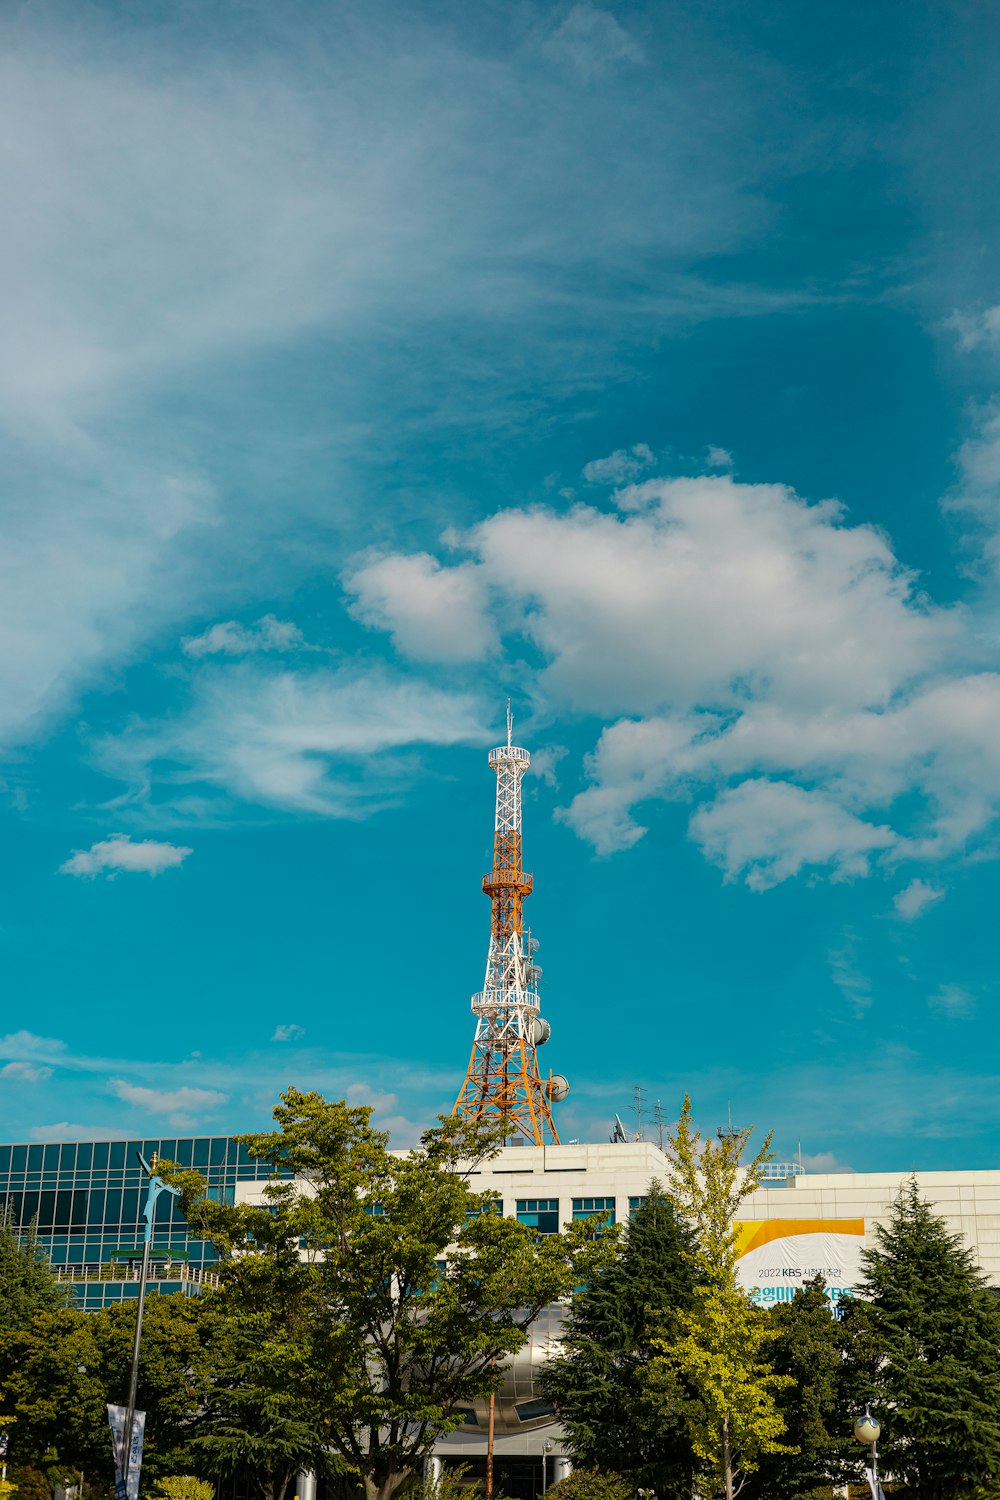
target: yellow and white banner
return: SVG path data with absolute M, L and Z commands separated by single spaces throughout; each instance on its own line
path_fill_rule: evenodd
M 736 1222 L 739 1281 L 759 1306 L 768 1307 L 793 1298 L 796 1289 L 820 1274 L 826 1279 L 828 1300 L 835 1306 L 842 1296 L 852 1292 L 862 1277 L 861 1252 L 864 1242 L 865 1220 L 858 1219 L 776 1219 Z

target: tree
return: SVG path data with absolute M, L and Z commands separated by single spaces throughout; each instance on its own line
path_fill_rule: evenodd
M 620 1474 L 611 1471 L 584 1467 L 573 1469 L 571 1473 L 550 1487 L 547 1492 L 555 1500 L 633 1500 L 635 1492 L 634 1486 Z
M 655 1404 L 647 1400 L 647 1369 L 654 1354 L 653 1339 L 672 1328 L 675 1311 L 692 1307 L 696 1276 L 693 1234 L 677 1217 L 660 1183 L 652 1182 L 645 1203 L 634 1211 L 610 1262 L 574 1298 L 562 1332 L 563 1353 L 549 1361 L 542 1371 L 541 1388 L 557 1408 L 570 1452 L 583 1468 L 619 1472 L 636 1488 L 651 1488 L 661 1500 L 690 1500 L 693 1454 L 683 1414 L 684 1392 L 678 1387 L 676 1408 L 669 1411 L 662 1383 Z
M 336 1465 L 360 1476 L 370 1500 L 388 1500 L 431 1450 L 437 1438 L 463 1422 L 456 1409 L 489 1392 L 500 1378 L 499 1365 L 523 1345 L 526 1329 L 544 1306 L 564 1295 L 607 1258 L 609 1250 L 584 1222 L 564 1234 L 537 1238 L 528 1227 L 491 1211 L 495 1198 L 472 1190 L 467 1173 L 499 1143 L 456 1118 L 425 1134 L 419 1150 L 392 1155 L 386 1135 L 371 1128 L 370 1112 L 290 1088 L 274 1111 L 278 1130 L 241 1138 L 252 1156 L 271 1163 L 275 1173 L 261 1206 L 211 1203 L 197 1174 L 173 1173 L 183 1190 L 182 1205 L 196 1232 L 213 1240 L 222 1254 L 222 1287 L 213 1297 L 218 1374 L 207 1394 L 198 1449 L 215 1475 L 248 1466 L 265 1500 L 282 1500 L 298 1468 Z
M 8 1430 L 10 1463 L 46 1470 L 56 1467 L 68 1474 L 73 1470 L 111 1473 L 111 1454 L 107 1423 L 105 1386 L 96 1372 L 98 1363 L 94 1317 L 72 1307 L 37 1313 L 28 1327 L 0 1329 L 0 1411 L 14 1419 Z
M 771 1133 L 747 1167 L 740 1164 L 754 1127 L 722 1134 L 718 1141 L 704 1140 L 692 1124 L 690 1097 L 685 1096 L 675 1133 L 667 1140 L 671 1171 L 668 1189 L 673 1203 L 696 1237 L 695 1263 L 700 1273 L 691 1310 L 676 1313 L 678 1333 L 656 1341 L 661 1353 L 650 1369 L 651 1396 L 661 1385 L 668 1405 L 672 1410 L 679 1378 L 695 1393 L 685 1412 L 696 1463 L 697 1479 L 706 1498 L 721 1492 L 732 1500 L 764 1454 L 786 1451 L 780 1440 L 785 1428 L 773 1393 L 788 1381 L 771 1370 L 763 1354 L 775 1331 L 737 1283 L 735 1215 L 741 1202 L 758 1186 L 770 1154 Z
M 193 1475 L 161 1477 L 153 1493 L 152 1500 L 214 1500 L 215 1486 Z
M 846 1309 L 843 1330 L 853 1416 L 869 1402 L 881 1421 L 880 1466 L 893 1477 L 894 1494 L 920 1500 L 954 1500 L 973 1493 L 997 1495 L 1000 1485 L 1000 1308 L 960 1235 L 951 1233 L 920 1195 L 915 1177 L 896 1197 L 888 1223 L 876 1227 L 874 1246 L 863 1253 L 864 1279 Z
M 8 1212 L 0 1218 L 0 1328 L 8 1330 L 28 1327 L 37 1312 L 54 1312 L 68 1305 L 70 1298 L 69 1288 L 57 1281 L 50 1262 L 38 1244 L 34 1223 L 20 1234 L 14 1227 L 10 1216 Z
M 785 1424 L 785 1440 L 795 1451 L 760 1455 L 757 1470 L 750 1475 L 745 1486 L 745 1500 L 768 1500 L 779 1494 L 786 1500 L 810 1500 L 817 1490 L 841 1478 L 845 1455 L 854 1446 L 842 1418 L 841 1385 L 842 1364 L 838 1326 L 828 1300 L 823 1277 L 818 1277 L 795 1291 L 792 1301 L 778 1304 L 767 1315 L 776 1335 L 768 1348 L 768 1361 L 773 1371 L 790 1382 L 775 1392 L 775 1404 Z

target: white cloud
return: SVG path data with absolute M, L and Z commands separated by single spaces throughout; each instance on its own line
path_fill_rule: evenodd
M 981 346 L 1000 343 L 1000 305 L 985 308 L 972 312 L 955 312 L 947 321 L 945 325 L 956 334 L 960 348 L 967 351 Z
M 749 485 L 719 476 L 647 480 L 615 494 L 616 514 L 579 504 L 564 513 L 546 506 L 501 510 L 461 538 L 480 575 L 497 633 L 526 636 L 541 657 L 534 688 L 547 711 L 576 711 L 611 718 L 586 764 L 588 783 L 561 815 L 603 854 L 629 847 L 645 832 L 636 810 L 651 799 L 715 799 L 692 820 L 692 833 L 728 874 L 764 886 L 809 868 L 841 879 L 907 861 L 939 860 L 981 839 L 1000 810 L 1000 674 L 976 670 L 984 650 L 965 611 L 933 607 L 877 528 L 848 524 L 838 503 L 808 504 L 781 485 Z
M 50 1067 L 22 1061 L 13 1061 L 0 1068 L 0 1078 L 32 1084 L 44 1081 L 53 1075 Z
M 305 1036 L 304 1027 L 294 1023 L 278 1024 L 271 1038 L 275 1042 L 282 1042 L 295 1041 Z
M 238 665 L 205 667 L 196 677 L 193 702 L 188 712 L 160 725 L 134 725 L 120 736 L 104 738 L 96 748 L 102 768 L 141 788 L 156 774 L 175 783 L 204 782 L 238 799 L 274 807 L 291 808 L 332 816 L 361 817 L 392 800 L 415 773 L 415 763 L 404 753 L 422 745 L 482 744 L 486 737 L 476 701 L 468 694 L 449 692 L 377 669 L 367 672 L 345 668 L 295 672 L 273 670 L 249 661 Z
M 246 627 L 235 621 L 217 622 L 199 635 L 183 638 L 182 647 L 185 654 L 196 658 L 211 655 L 241 656 L 259 652 L 286 651 L 304 646 L 304 638 L 300 629 L 290 622 L 281 621 L 270 613 L 258 619 L 252 627 Z
M 167 1116 L 177 1128 L 187 1129 L 192 1127 L 197 1119 L 206 1112 L 210 1113 L 228 1102 L 229 1096 L 225 1093 L 214 1090 L 185 1086 L 172 1089 L 158 1089 L 132 1084 L 123 1079 L 113 1078 L 108 1081 L 108 1090 L 124 1102 L 150 1114 Z
M 178 867 L 193 852 L 191 848 L 152 840 L 133 841 L 129 835 L 115 834 L 104 840 L 93 844 L 89 850 L 75 852 L 59 868 L 60 873 L 92 878 L 100 874 L 112 876 L 122 872 L 140 872 L 155 876 L 168 869 Z
M 705 463 L 711 468 L 730 470 L 734 465 L 734 456 L 729 450 L 712 444 L 706 451 Z
M 23 1029 L 0 1037 L 0 1057 L 4 1057 L 29 1061 L 44 1059 L 60 1060 L 67 1051 L 66 1043 L 59 1039 L 45 1037 Z
M 897 913 L 906 921 L 914 921 L 930 906 L 943 899 L 945 892 L 942 888 L 919 878 L 914 878 L 906 887 L 894 896 L 893 905 Z
M 589 462 L 582 470 L 583 477 L 588 483 L 618 486 L 634 480 L 655 461 L 653 452 L 645 443 L 639 443 L 628 449 L 619 449 L 604 458 Z
M 569 63 L 587 80 L 600 78 L 622 66 L 640 64 L 645 60 L 642 49 L 611 12 L 587 3 L 575 4 L 545 44 L 545 50 L 552 57 Z
M 801 1157 L 801 1163 L 809 1174 L 846 1174 L 854 1172 L 854 1168 L 843 1161 L 832 1151 L 827 1151 L 813 1154 L 802 1152 Z
M 424 554 L 373 556 L 344 575 L 346 593 L 355 597 L 350 612 L 366 626 L 390 631 L 398 650 L 413 660 L 452 663 L 479 660 L 495 648 L 495 636 L 486 613 L 487 597 L 482 570 L 470 562 L 445 569 L 433 556 Z
M 931 1009 L 953 1019 L 970 1017 L 975 1011 L 975 998 L 964 986 L 954 983 L 943 984 L 927 1001 Z
M 128 1132 L 120 1127 L 77 1123 L 63 1120 L 57 1123 L 32 1127 L 28 1133 L 30 1140 L 41 1142 L 91 1141 L 120 1139 L 127 1138 Z
M 724 870 L 727 881 L 743 876 L 749 887 L 763 891 L 800 873 L 805 868 L 821 868 L 837 880 L 868 875 L 872 853 L 893 847 L 899 839 L 888 826 L 874 826 L 852 815 L 830 796 L 818 791 L 807 791 L 790 783 L 753 779 L 724 792 L 713 803 L 699 809 L 690 820 L 691 835 L 710 859 Z

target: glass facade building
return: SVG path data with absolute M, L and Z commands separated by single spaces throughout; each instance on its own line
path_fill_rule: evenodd
M 138 1262 L 142 1252 L 147 1179 L 136 1154 L 141 1152 L 148 1162 L 155 1156 L 199 1171 L 207 1180 L 210 1197 L 232 1203 L 237 1181 L 265 1181 L 270 1175 L 268 1164 L 255 1162 L 238 1142 L 225 1136 L 0 1145 L 0 1209 L 18 1230 L 35 1223 L 39 1243 L 62 1278 L 71 1282 L 78 1305 L 91 1310 L 138 1295 Z M 195 1292 L 217 1257 L 211 1244 L 192 1238 L 173 1196 L 163 1192 L 157 1201 L 152 1242 L 150 1288 L 166 1292 Z

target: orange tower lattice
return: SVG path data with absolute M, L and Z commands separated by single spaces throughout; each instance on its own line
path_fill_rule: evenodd
M 540 1017 L 538 990 L 540 972 L 533 960 L 538 944 L 523 932 L 523 901 L 532 891 L 532 876 L 522 869 L 521 780 L 531 761 L 527 751 L 512 745 L 512 722 L 508 703 L 506 745 L 490 751 L 488 762 L 497 775 L 497 790 L 493 869 L 483 878 L 483 890 L 491 899 L 491 932 L 484 989 L 471 997 L 477 1027 L 467 1072 L 453 1112 L 470 1119 L 506 1121 L 510 1139 L 522 1137 L 533 1144 L 559 1143 L 551 1106 L 569 1091 L 562 1075 L 541 1076 L 536 1049 L 550 1037 L 549 1023 Z

